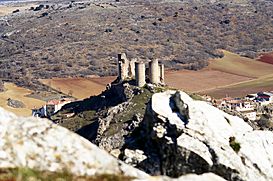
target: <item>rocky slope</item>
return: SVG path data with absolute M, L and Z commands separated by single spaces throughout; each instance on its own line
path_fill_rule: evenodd
M 126 163 L 130 164 L 152 175 L 167 175 L 173 177 L 178 177 L 190 173 L 201 174 L 212 172 L 228 180 L 273 180 L 273 154 L 273 133 L 269 131 L 262 131 L 254 130 L 249 124 L 239 117 L 232 116 L 212 106 L 205 102 L 194 100 L 183 92 L 179 92 L 168 90 L 164 92 L 167 88 L 148 85 L 142 89 L 126 83 L 115 84 L 101 95 L 78 103 L 69 105 L 57 115 L 60 119 L 64 113 L 70 113 L 74 111 L 75 117 L 62 119 L 61 125 L 69 127 L 77 119 L 88 119 L 90 123 L 77 130 L 77 133 L 83 136 Z M 98 107 L 97 100 L 103 99 L 105 102 Z
M 47 177 L 55 178 L 52 180 L 80 180 L 97 181 L 102 179 L 109 181 L 113 179 L 120 181 L 138 180 L 141 181 L 149 180 L 160 181 L 193 181 L 202 179 L 209 179 L 213 181 L 225 181 L 222 178 L 212 173 L 208 173 L 201 175 L 196 175 L 192 174 L 183 176 L 177 179 L 171 179 L 167 177 L 152 177 L 138 170 L 119 161 L 83 138 L 45 119 L 27 118 L 20 118 L 0 108 L 0 180 L 36 180 L 37 177 L 40 180 L 47 180 Z M 34 170 L 29 173 L 21 173 L 15 177 L 9 173 L 15 168 L 28 168 L 42 171 L 35 173 L 40 175 L 34 175 Z M 60 172 L 61 170 L 69 173 L 57 175 L 52 177 L 52 172 Z M 70 172 L 77 176 L 86 176 L 84 177 L 67 177 Z M 16 172 L 23 172 L 20 169 Z
M 119 157 L 125 161 L 151 174 L 165 174 L 170 176 L 177 177 L 186 173 L 199 173 L 213 172 L 228 180 L 273 180 L 273 151 L 273 133 L 268 131 L 255 131 L 246 123 L 240 118 L 229 115 L 206 103 L 201 101 L 194 101 L 186 94 L 182 92 L 169 91 L 162 93 L 154 94 L 150 103 L 147 107 L 145 117 L 138 131 L 132 134 L 128 142 L 124 146 Z

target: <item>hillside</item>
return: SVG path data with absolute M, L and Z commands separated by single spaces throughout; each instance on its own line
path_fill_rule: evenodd
M 267 62 L 259 61 L 255 61 L 254 59 L 243 57 L 233 53 L 223 50 L 224 57 L 218 59 L 210 60 L 209 66 L 205 69 L 208 71 L 220 71 L 222 75 L 218 75 L 218 81 L 221 82 L 225 81 L 230 80 L 232 76 L 237 76 L 237 80 L 226 84 L 220 85 L 218 82 L 218 86 L 211 87 L 203 90 L 195 91 L 203 94 L 207 94 L 212 96 L 216 98 L 219 98 L 227 96 L 237 97 L 241 97 L 248 94 L 263 91 L 272 91 L 273 83 L 273 65 Z M 269 61 L 270 54 L 266 54 Z M 223 76 L 229 73 L 230 77 Z
M 273 8 L 272 1 L 265 0 L 259 1 L 192 1 L 188 0 L 182 1 L 166 1 L 160 0 L 148 1 L 106 1 L 88 1 L 71 3 L 70 1 L 50 1 L 43 3 L 43 6 L 35 7 L 24 12 L 13 13 L 12 16 L 4 17 L 5 21 L 0 21 L 0 57 L 1 61 L 0 68 L 0 78 L 13 81 L 19 85 L 27 86 L 33 89 L 44 89 L 37 80 L 58 77 L 96 75 L 116 75 L 116 52 L 126 52 L 130 58 L 137 57 L 145 60 L 151 58 L 159 58 L 167 67 L 175 69 L 191 69 L 195 70 L 205 67 L 208 59 L 223 56 L 217 49 L 224 49 L 254 58 L 258 52 L 268 51 L 272 49 L 272 16 Z
M 258 78 L 263 76 L 267 76 L 271 74 L 273 74 L 273 65 L 260 61 L 256 61 L 250 58 L 243 57 L 233 53 L 223 50 L 224 57 L 222 58 L 211 60 L 208 67 L 209 69 L 216 70 L 228 73 L 247 77 L 254 78 Z
M 242 97 L 250 93 L 253 93 L 261 91 L 261 90 L 266 91 L 272 91 L 273 83 L 273 74 L 266 76 L 256 79 L 233 84 L 220 87 L 204 91 L 202 91 L 199 93 L 208 94 L 216 98 L 219 98 L 224 97 L 227 95 L 233 97 Z
M 191 173 L 200 174 L 211 172 L 227 180 L 235 181 L 240 180 L 271 180 L 273 177 L 270 166 L 272 162 L 270 158 L 273 154 L 269 151 L 273 148 L 272 141 L 272 132 L 266 131 L 255 130 L 242 119 L 223 112 L 205 102 L 194 100 L 189 96 L 183 92 L 168 89 L 167 87 L 157 87 L 152 85 L 148 85 L 142 88 L 131 85 L 129 81 L 121 84 L 113 84 L 112 87 L 101 94 L 84 100 L 69 104 L 55 116 L 51 117 L 52 121 L 67 128 L 76 132 L 101 148 L 107 151 L 117 158 L 152 175 L 167 175 L 171 177 L 179 177 L 182 175 Z M 75 114 L 71 117 L 65 117 L 71 113 Z

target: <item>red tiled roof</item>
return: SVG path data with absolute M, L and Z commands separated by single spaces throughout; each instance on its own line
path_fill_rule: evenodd
M 67 103 L 72 101 L 64 99 L 63 99 L 61 100 L 51 100 L 46 103 L 46 105 L 56 105 L 61 104 L 67 102 Z

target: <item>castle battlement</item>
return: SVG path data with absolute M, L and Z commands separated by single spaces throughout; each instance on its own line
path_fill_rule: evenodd
M 153 60 L 149 62 L 149 64 L 148 71 L 146 69 L 145 64 L 143 61 L 139 61 L 136 59 L 129 60 L 124 52 L 123 54 L 118 54 L 118 77 L 119 81 L 130 80 L 135 79 L 135 82 L 137 86 L 142 87 L 147 83 L 158 84 L 164 84 L 164 64 L 160 64 L 159 65 L 158 60 Z M 145 72 L 149 72 L 147 76 Z

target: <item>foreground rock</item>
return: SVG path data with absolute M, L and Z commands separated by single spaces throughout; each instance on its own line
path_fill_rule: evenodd
M 161 174 L 176 177 L 189 173 L 195 173 L 200 174 L 209 172 L 213 172 L 228 180 L 273 180 L 273 133 L 268 131 L 254 131 L 249 125 L 239 118 L 225 113 L 210 105 L 205 102 L 192 100 L 188 95 L 182 92 L 168 91 L 167 92 L 154 94 L 150 103 L 147 107 L 146 113 L 144 119 L 139 128 L 128 137 L 119 157 L 125 161 L 151 174 L 156 175 Z
M 212 172 L 228 180 L 273 180 L 273 160 L 272 162 L 273 154 L 273 132 L 259 131 L 255 130 L 241 118 L 227 114 L 210 105 L 205 102 L 192 100 L 188 95 L 182 92 L 168 91 L 161 93 L 155 93 L 166 90 L 166 87 L 149 87 L 139 88 L 127 83 L 115 84 L 109 89 L 100 95 L 86 100 L 69 105 L 56 116 L 60 118 L 59 124 L 69 128 L 80 120 L 86 120 L 89 124 L 77 130 L 77 133 L 81 135 L 126 163 L 138 168 L 152 175 L 165 175 L 177 178 L 189 173 L 200 174 Z M 63 119 L 65 113 L 76 113 L 73 118 Z
M 0 168 L 5 168 L 26 167 L 39 170 L 56 171 L 61 171 L 66 170 L 76 175 L 88 175 L 111 174 L 120 175 L 118 174 L 139 178 L 147 178 L 148 175 L 115 159 L 107 153 L 83 138 L 62 127 L 56 125 L 47 120 L 31 118 L 18 118 L 14 115 L 6 112 L 0 107 Z
M 129 176 L 127 177 L 116 177 L 122 180 L 135 180 L 143 181 L 147 180 L 162 181 L 191 181 L 209 179 L 213 181 L 225 181 L 222 178 L 212 173 L 200 175 L 189 175 L 183 176 L 177 179 L 173 179 L 166 177 L 151 177 L 143 172 L 125 164 L 111 156 L 107 153 L 83 138 L 71 132 L 64 128 L 51 123 L 50 121 L 44 119 L 28 118 L 19 118 L 12 114 L 7 112 L 0 108 L 0 170 L 7 168 L 25 168 L 25 167 L 37 170 L 55 172 L 67 171 L 77 175 L 97 176 L 107 174 Z M 108 180 L 115 177 L 106 176 L 108 177 L 103 180 Z M 0 179 L 1 177 L 4 172 L 0 172 Z M 93 178 L 86 177 L 88 181 Z M 30 176 L 32 180 L 36 177 Z M 79 180 L 85 180 L 84 177 Z M 103 177 L 96 177 L 95 179 Z

